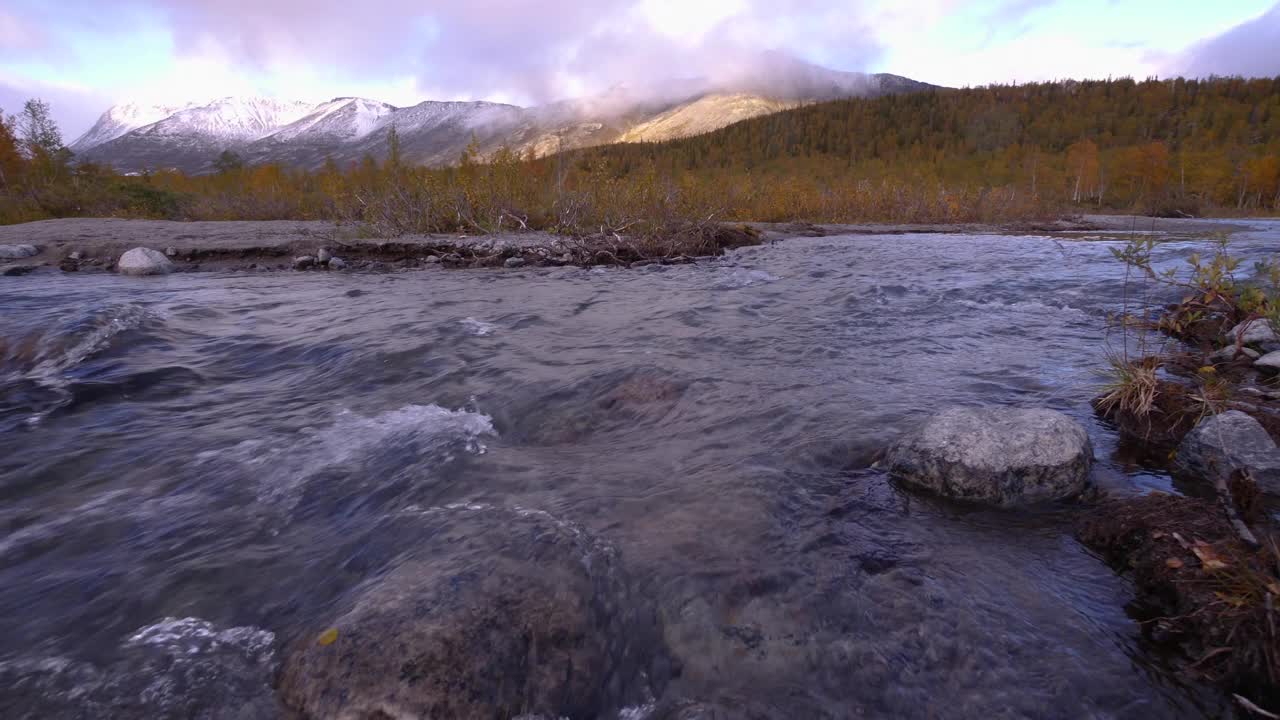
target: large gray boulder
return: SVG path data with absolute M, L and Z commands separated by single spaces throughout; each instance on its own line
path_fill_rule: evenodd
M 1272 494 L 1280 494 L 1280 450 L 1273 439 L 1257 420 L 1245 413 L 1234 410 L 1204 418 L 1178 446 L 1173 471 L 1182 478 L 1212 481 L 1230 476 L 1237 469 L 1247 470 L 1263 491 Z
M 27 244 L 19 244 L 17 245 L 0 245 L 0 259 L 11 260 L 19 260 L 34 256 L 39 252 L 35 246 Z
M 1092 447 L 1084 427 L 1060 412 L 1044 409 L 956 407 L 941 411 L 892 446 L 883 462 L 892 474 L 908 483 L 951 498 L 1006 507 L 1075 496 L 1087 487 L 1093 458 Z
M 311 720 L 358 718 L 505 718 L 528 714 L 550 717 L 604 717 L 660 688 L 647 688 L 656 674 L 648 660 L 657 640 L 656 613 L 643 611 L 646 602 L 630 593 L 614 550 L 591 539 L 585 532 L 541 512 L 480 506 L 455 506 L 428 510 L 419 517 L 422 524 L 406 533 L 422 547 L 394 562 L 390 570 L 356 588 L 327 621 L 302 638 L 284 662 L 279 688 L 286 703 Z
M 1280 342 L 1279 338 L 1267 319 L 1260 318 L 1238 324 L 1227 333 L 1227 339 L 1232 343 L 1250 344 L 1273 343 Z
M 171 261 L 161 252 L 149 248 L 139 247 L 125 252 L 117 262 L 117 271 L 122 274 L 137 276 L 169 274 L 173 268 Z

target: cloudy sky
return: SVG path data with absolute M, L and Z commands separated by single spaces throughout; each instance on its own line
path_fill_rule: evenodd
M 87 128 L 106 106 L 124 100 L 171 103 L 236 94 L 258 94 L 317 101 L 343 95 L 360 95 L 406 106 L 426 99 L 486 99 L 527 104 L 591 93 L 620 83 L 715 74 L 769 48 L 837 69 L 895 73 L 950 86 L 1066 78 L 1195 74 L 1280 75 L 1280 4 L 1273 0 L 745 0 L 5 0 L 0 6 L 0 109 L 16 111 L 25 97 L 40 96 L 52 102 L 69 141 Z

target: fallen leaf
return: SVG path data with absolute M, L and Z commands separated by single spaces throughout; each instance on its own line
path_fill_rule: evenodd
M 1201 374 L 1208 375 L 1216 373 L 1216 368 L 1212 366 L 1201 366 L 1198 371 Z
M 1183 561 L 1177 558 L 1169 558 L 1164 562 L 1168 568 L 1174 569 L 1178 569 L 1183 567 L 1184 565 Z
M 1191 547 L 1192 552 L 1199 558 L 1203 566 L 1207 570 L 1217 570 L 1226 568 L 1227 564 L 1218 555 L 1212 546 L 1203 542 L 1199 542 Z
M 1152 533 L 1152 539 L 1160 539 L 1166 537 L 1167 533 L 1163 531 L 1158 531 L 1158 530 Z
M 320 634 L 317 639 L 317 643 L 322 646 L 327 646 L 333 644 L 336 640 L 338 636 L 338 632 L 336 628 L 330 628 Z
M 1268 583 L 1266 587 L 1269 592 L 1274 595 L 1280 596 L 1280 583 L 1273 581 Z

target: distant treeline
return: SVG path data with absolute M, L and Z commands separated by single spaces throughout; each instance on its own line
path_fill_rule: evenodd
M 1205 80 L 1121 80 L 1047 83 L 936 91 L 822 103 L 748 120 L 705 135 L 662 143 L 624 144 L 576 150 L 542 158 L 520 157 L 506 150 L 482 159 L 473 147 L 448 168 L 410 167 L 401 161 L 394 132 L 387 155 L 342 168 L 331 162 L 318 171 L 300 171 L 277 165 L 244 167 L 232 152 L 223 153 L 215 175 L 193 176 L 163 170 L 128 178 L 89 163 L 77 164 L 50 119 L 47 105 L 34 100 L 0 129 L 0 223 L 73 215 L 211 219 L 329 219 L 368 223 L 376 232 L 441 231 L 485 232 L 524 226 L 572 232 L 644 231 L 686 221 L 1000 221 L 1086 211 L 1133 211 L 1163 215 L 1280 213 L 1280 79 L 1217 78 Z

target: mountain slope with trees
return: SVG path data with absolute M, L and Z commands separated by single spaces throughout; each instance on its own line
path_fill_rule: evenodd
M 930 91 L 814 104 L 754 118 L 703 135 L 665 142 L 616 144 L 535 157 L 505 147 L 487 153 L 475 138 L 449 167 L 416 166 L 392 126 L 379 153 L 341 162 L 331 159 L 312 172 L 274 163 L 256 164 L 229 153 L 208 157 L 215 174 L 193 177 L 173 170 L 126 178 L 93 163 L 74 163 L 48 120 L 48 106 L 33 102 L 0 136 L 0 222 L 72 215 L 103 215 L 189 219 L 328 219 L 367 223 L 379 232 L 436 231 L 480 232 L 523 227 L 579 232 L 667 225 L 677 220 L 941 222 L 1003 220 L 1092 211 L 1138 211 L 1156 214 L 1266 214 L 1280 212 L 1280 79 L 1221 78 L 1205 80 L 1087 81 Z

